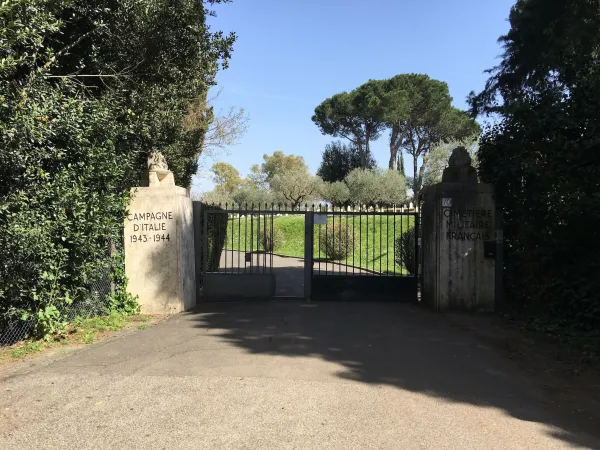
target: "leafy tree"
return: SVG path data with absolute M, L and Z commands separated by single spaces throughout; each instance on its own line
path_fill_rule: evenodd
M 396 170 L 387 169 L 379 171 L 380 179 L 380 196 L 378 204 L 383 205 L 400 205 L 405 203 L 406 199 L 406 181 L 403 175 Z
M 213 205 L 221 205 L 230 204 L 234 203 L 234 197 L 238 190 L 232 193 L 222 190 L 214 189 L 212 191 L 204 192 L 194 200 L 200 201 L 206 204 Z
M 270 156 L 265 154 L 263 157 L 264 161 L 261 167 L 262 172 L 266 174 L 267 180 L 272 180 L 275 176 L 285 172 L 301 170 L 307 170 L 307 167 L 302 156 L 286 155 L 280 151 L 276 151 Z
M 402 204 L 406 199 L 406 183 L 404 177 L 396 170 L 371 170 L 355 169 L 346 177 L 345 182 L 347 184 L 350 194 L 350 199 L 354 204 L 371 206 L 380 205 Z
M 319 195 L 321 188 L 319 179 L 309 174 L 307 170 L 300 168 L 293 168 L 276 174 L 271 181 L 271 189 L 278 202 L 290 204 L 291 208 L 295 210 L 301 205 L 313 200 Z
M 319 128 L 322 133 L 336 137 L 344 137 L 353 143 L 359 150 L 361 164 L 360 168 L 367 169 L 370 157 L 370 142 L 379 138 L 381 133 L 385 127 L 382 116 L 381 105 L 381 82 L 371 80 L 350 93 L 344 92 L 335 95 L 322 102 L 315 110 L 312 120 Z
M 123 100 L 138 120 L 136 132 L 128 135 L 124 145 L 139 152 L 139 171 L 145 170 L 146 154 L 153 149 L 159 149 L 164 153 L 178 185 L 189 186 L 196 169 L 200 143 L 212 117 L 208 114 L 205 121 L 197 121 L 193 127 L 184 127 L 185 116 L 191 103 L 206 98 L 209 87 L 215 84 L 215 77 L 219 67 L 226 67 L 235 35 L 225 37 L 220 33 L 212 33 L 206 22 L 207 10 L 204 3 L 191 0 L 180 1 L 174 4 L 169 0 L 124 0 L 120 2 L 101 0 L 93 3 L 83 0 L 75 0 L 67 3 L 42 2 L 62 24 L 60 31 L 48 36 L 45 42 L 58 57 L 48 67 L 49 74 L 56 82 L 64 77 L 75 82 L 90 95 L 97 98 L 119 91 Z
M 275 198 L 271 191 L 255 184 L 251 179 L 245 179 L 240 186 L 234 193 L 232 197 L 233 201 L 236 203 L 249 208 L 253 206 L 257 207 L 260 205 L 270 205 L 275 202 Z
M 349 146 L 339 141 L 326 145 L 325 149 L 322 155 L 322 162 L 316 174 L 325 181 L 332 183 L 337 181 L 341 181 L 353 170 L 357 168 L 361 168 L 361 157 L 359 149 L 353 145 Z M 372 169 L 376 167 L 376 162 L 372 156 L 368 154 L 366 169 Z
M 211 171 L 213 174 L 213 181 L 215 182 L 217 191 L 221 191 L 230 195 L 236 191 L 242 182 L 240 175 L 237 169 L 230 164 L 223 162 L 219 162 L 212 165 Z
M 463 139 L 479 131 L 479 125 L 464 112 L 452 106 L 452 98 L 446 83 L 432 79 L 428 75 L 412 74 L 402 74 L 385 81 L 382 90 L 382 118 L 390 129 L 390 158 L 389 169 L 396 169 L 398 156 L 404 150 L 413 157 L 412 187 L 414 195 L 420 191 L 424 169 L 423 165 L 419 168 L 418 162 L 436 143 Z
M 253 186 L 261 189 L 268 190 L 269 188 L 269 182 L 267 178 L 267 174 L 263 172 L 261 166 L 257 164 L 253 164 L 250 169 L 250 172 L 247 177 L 249 182 L 253 183 Z
M 342 181 L 334 181 L 336 182 L 324 183 L 322 187 L 322 196 L 324 200 L 330 203 L 335 206 L 343 206 L 351 203 L 350 196 L 350 191 L 347 184 Z
M 150 150 L 158 149 L 164 152 L 178 182 L 186 186 L 195 170 L 198 144 L 206 130 L 206 122 L 184 130 L 183 121 L 190 103 L 203 96 L 214 81 L 218 69 L 226 65 L 235 37 L 211 32 L 205 20 L 208 13 L 203 2 L 189 1 L 146 0 L 49 2 L 44 0 L 2 2 L 0 6 L 0 40 L 2 47 L 0 59 L 0 261 L 0 330 L 7 321 L 41 314 L 39 325 L 61 320 L 59 312 L 73 304 L 90 301 L 90 285 L 110 264 L 112 273 L 117 273 L 118 258 L 107 260 L 107 249 L 111 243 L 119 250 L 130 189 L 136 185 Z M 124 285 L 118 285 L 116 291 L 125 295 Z
M 380 199 L 381 192 L 379 184 L 380 178 L 378 172 L 374 170 L 355 169 L 346 177 L 345 181 L 348 187 L 350 193 L 350 197 L 355 204 L 362 205 L 374 205 L 378 203 Z
M 471 157 L 473 167 L 477 168 L 478 135 L 459 141 L 454 141 L 446 143 L 442 142 L 434 146 L 423 159 L 423 187 L 441 182 L 444 169 L 448 166 L 448 162 L 453 150 L 461 146 L 466 148 Z
M 580 327 L 597 327 L 600 322 L 600 283 L 596 274 L 600 271 L 600 231 L 597 225 L 600 215 L 600 64 L 597 56 L 600 49 L 600 6 L 595 0 L 519 0 L 510 11 L 510 32 L 500 38 L 505 50 L 500 64 L 492 69 L 484 90 L 478 94 L 472 93 L 469 98 L 473 114 L 492 114 L 493 120 L 482 135 L 478 156 L 481 179 L 496 186 L 497 199 L 504 211 L 504 224 L 506 283 L 513 306 L 524 308 L 531 313 L 548 314 L 562 321 L 574 322 Z
M 263 154 L 263 162 L 260 166 L 256 164 L 251 167 L 251 172 L 249 175 L 249 179 L 253 181 L 255 185 L 261 187 L 259 188 L 267 189 L 275 176 L 284 172 L 300 170 L 308 171 L 308 168 L 302 156 L 286 155 L 280 151 L 276 151 L 271 155 Z

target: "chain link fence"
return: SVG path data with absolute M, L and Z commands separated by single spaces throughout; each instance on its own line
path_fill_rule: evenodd
M 82 299 L 71 304 L 59 307 L 60 314 L 66 321 L 70 322 L 77 317 L 94 317 L 105 314 L 110 305 L 110 294 L 114 291 L 114 286 L 110 278 L 109 262 L 107 262 L 99 277 L 89 287 L 89 295 Z M 15 320 L 10 322 L 0 329 L 0 347 L 12 345 L 28 338 L 34 329 L 36 321 L 34 317 L 24 320 Z

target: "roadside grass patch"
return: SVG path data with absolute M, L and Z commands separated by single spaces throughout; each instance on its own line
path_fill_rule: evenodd
M 22 345 L 12 349 L 9 353 L 11 357 L 16 359 L 21 358 L 33 354 L 41 352 L 44 348 L 44 343 L 41 341 L 27 341 Z
M 140 315 L 127 315 L 113 312 L 109 315 L 91 318 L 81 317 L 74 318 L 68 326 L 67 331 L 63 336 L 47 341 L 42 340 L 32 341 L 25 341 L 6 348 L 0 348 L 0 362 L 3 363 L 22 359 L 28 356 L 50 349 L 64 347 L 69 345 L 86 344 L 90 344 L 96 342 L 109 333 L 121 330 L 127 327 L 137 325 L 137 328 L 141 330 L 152 326 L 152 317 Z

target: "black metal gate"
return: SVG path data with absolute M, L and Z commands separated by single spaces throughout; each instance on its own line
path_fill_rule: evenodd
M 415 211 L 397 208 L 334 208 L 323 206 L 305 206 L 298 208 L 276 205 L 240 205 L 208 206 L 194 202 L 197 256 L 196 261 L 199 291 L 204 299 L 220 299 L 294 297 L 316 300 L 407 301 L 418 301 L 419 247 L 419 214 Z
M 366 301 L 393 301 L 416 302 L 418 298 L 419 262 L 419 213 L 405 208 L 334 208 L 320 207 L 313 215 L 314 237 L 314 248 L 311 285 L 311 298 L 316 301 L 323 300 Z
M 199 277 L 199 291 L 204 299 L 226 299 L 288 297 L 306 298 L 305 285 L 305 263 L 307 259 L 304 246 L 304 239 L 306 208 L 302 210 L 281 205 L 203 205 L 198 202 L 198 212 L 196 216 L 202 218 L 202 226 L 197 228 L 196 236 L 202 241 L 200 252 L 201 259 L 196 258 L 196 264 L 201 266 Z M 281 222 L 287 222 L 293 238 L 301 241 L 295 245 L 283 245 Z

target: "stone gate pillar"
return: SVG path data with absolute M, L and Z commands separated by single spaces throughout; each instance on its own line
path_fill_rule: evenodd
M 138 296 L 144 314 L 175 314 L 189 309 L 196 305 L 194 243 L 192 202 L 187 189 L 175 186 L 172 172 L 168 170 L 166 162 L 160 153 L 154 153 L 149 160 L 148 172 L 143 182 L 145 186 L 132 189 L 132 198 L 125 224 L 124 238 L 125 256 L 125 272 L 129 280 L 128 291 Z
M 471 166 L 471 159 L 465 148 L 461 147 L 454 150 L 449 161 L 449 167 L 444 171 L 441 183 L 424 188 L 421 195 L 422 205 L 422 250 L 423 254 L 422 293 L 423 302 L 436 311 L 452 310 L 494 311 L 496 286 L 495 261 L 497 252 L 496 237 L 496 212 L 493 186 L 478 183 L 476 170 Z

